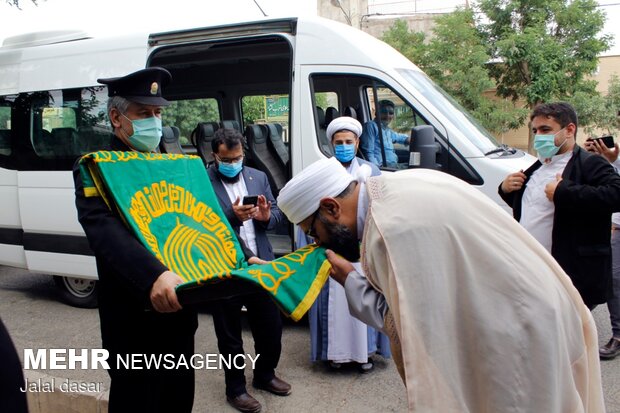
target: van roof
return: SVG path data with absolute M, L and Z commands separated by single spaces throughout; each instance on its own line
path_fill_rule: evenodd
M 31 47 L 66 42 L 86 39 L 91 37 L 86 32 L 79 30 L 55 30 L 53 31 L 44 31 L 27 33 L 6 38 L 2 44 L 2 48 L 16 48 Z

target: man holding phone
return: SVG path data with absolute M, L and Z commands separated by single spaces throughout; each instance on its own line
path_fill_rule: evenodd
M 600 358 L 606 360 L 615 359 L 620 353 L 620 213 L 613 213 L 611 220 L 611 230 L 612 279 L 613 293 L 613 297 L 609 298 L 607 302 L 612 330 L 612 336 L 606 344 L 600 347 L 599 352 Z M 618 158 L 620 151 L 618 144 L 613 142 L 613 137 L 609 136 L 603 138 L 587 139 L 584 146 L 590 152 L 596 153 L 601 155 L 608 160 L 617 171 L 620 171 L 620 161 Z M 605 140 L 605 138 L 611 138 L 611 142 Z
M 217 129 L 211 144 L 215 162 L 207 171 L 220 205 L 230 224 L 251 251 L 262 260 L 274 260 L 274 253 L 265 232 L 275 227 L 284 218 L 274 198 L 266 175 L 262 172 L 244 165 L 243 136 L 234 129 Z M 241 329 L 241 308 L 245 306 L 255 345 L 256 354 L 259 355 L 254 372 L 253 386 L 280 396 L 285 396 L 291 393 L 291 386 L 276 376 L 275 371 L 280 358 L 281 348 L 282 322 L 279 309 L 266 292 L 262 291 L 253 294 L 235 297 L 214 303 L 212 313 L 220 353 L 225 356 L 244 353 Z M 225 368 L 226 393 L 227 401 L 238 410 L 244 412 L 260 412 L 261 404 L 247 392 L 244 369 Z

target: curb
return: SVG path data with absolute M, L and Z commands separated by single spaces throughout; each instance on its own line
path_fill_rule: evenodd
M 25 378 L 28 383 L 27 400 L 30 413 L 107 413 L 108 409 L 108 404 L 109 390 L 102 384 L 90 383 L 64 378 L 56 377 L 33 371 L 24 371 Z M 78 389 L 88 389 L 88 391 L 73 391 Z M 31 386 L 38 388 L 34 391 Z

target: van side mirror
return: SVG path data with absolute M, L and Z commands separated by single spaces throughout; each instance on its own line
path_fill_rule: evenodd
M 412 128 L 409 148 L 410 152 L 409 167 L 412 168 L 441 169 L 441 165 L 436 163 L 436 155 L 440 152 L 441 148 L 434 138 L 434 128 L 430 125 L 420 125 Z

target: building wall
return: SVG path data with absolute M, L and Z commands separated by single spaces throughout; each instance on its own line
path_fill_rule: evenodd
M 341 23 L 348 24 L 359 29 L 361 28 L 361 19 L 367 14 L 368 6 L 368 0 L 317 0 L 317 15 L 321 17 L 341 22 Z

